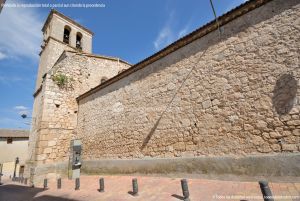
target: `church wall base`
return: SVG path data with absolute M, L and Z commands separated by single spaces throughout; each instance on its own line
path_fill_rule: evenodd
M 219 157 L 202 157 L 186 158 L 136 159 L 115 159 L 89 160 L 83 161 L 82 174 L 105 175 L 128 174 L 153 175 L 168 177 L 168 176 L 177 177 L 184 177 L 216 179 L 226 180 L 253 181 L 263 178 L 273 181 L 300 181 L 300 153 L 291 154 L 257 155 L 242 157 L 225 156 Z M 35 186 L 42 185 L 44 179 L 55 180 L 58 178 L 68 178 L 68 162 L 58 162 L 60 163 L 39 165 L 35 167 L 32 180 Z
M 135 159 L 131 160 L 127 159 L 113 160 L 96 160 L 84 161 L 82 169 L 82 172 L 86 174 L 155 174 L 161 174 L 166 175 L 170 174 L 175 175 L 189 174 L 210 175 L 212 176 L 209 178 L 220 178 L 221 175 L 230 175 L 242 177 L 244 176 L 250 178 L 261 177 L 265 177 L 270 179 L 278 177 L 293 177 L 295 180 L 297 176 L 300 181 L 300 154 L 286 154 L 266 155 L 239 157 L 240 158 L 227 156 L 225 157 L 199 157 L 191 158 L 161 159 Z
M 36 186 L 41 185 L 43 184 L 43 180 L 46 178 L 50 181 L 55 181 L 59 178 L 67 178 L 68 176 L 68 169 L 69 165 L 68 162 L 58 162 L 60 163 L 49 164 L 37 165 L 36 167 L 32 167 L 31 170 L 31 176 L 30 180 L 31 184 L 30 185 L 34 184 Z

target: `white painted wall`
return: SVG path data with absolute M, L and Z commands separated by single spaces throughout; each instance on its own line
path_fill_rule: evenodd
M 27 160 L 28 148 L 28 138 L 13 138 L 13 140 L 12 144 L 7 144 L 7 138 L 0 138 L 0 163 L 11 162 L 15 161 L 15 157 L 19 157 L 20 163 L 25 163 L 26 158 Z

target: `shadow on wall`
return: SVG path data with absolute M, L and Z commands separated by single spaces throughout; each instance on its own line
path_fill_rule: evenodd
M 279 115 L 283 115 L 289 113 L 293 107 L 296 98 L 297 92 L 297 81 L 293 76 L 292 74 L 283 74 L 277 81 L 273 92 L 273 96 L 272 100 L 273 106 Z

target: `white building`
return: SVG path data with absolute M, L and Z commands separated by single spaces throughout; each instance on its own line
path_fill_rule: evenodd
M 16 130 L 4 129 L 0 129 L 0 165 L 1 163 L 0 170 L 1 172 L 1 167 L 2 165 L 2 173 L 6 176 L 13 176 L 16 158 L 18 157 L 19 159 L 19 163 L 17 166 L 16 176 L 18 176 L 24 172 L 25 162 L 27 158 L 29 134 L 29 131 L 25 130 Z

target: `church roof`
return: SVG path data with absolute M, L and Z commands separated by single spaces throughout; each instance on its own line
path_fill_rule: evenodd
M 22 138 L 28 138 L 29 136 L 29 130 L 21 130 L 5 129 L 0 129 L 0 137 L 7 137 Z
M 204 36 L 218 29 L 218 25 L 214 19 L 208 23 L 176 41 L 166 47 L 149 57 L 134 65 L 126 70 L 95 87 L 83 94 L 77 97 L 77 102 L 84 98 L 90 95 L 123 78 L 139 70 L 160 59 L 183 47 Z M 218 22 L 220 27 L 247 13 L 273 0 L 248 0 L 248 1 L 235 8 L 219 17 L 218 18 Z
M 42 29 L 43 33 L 45 31 L 47 26 L 48 26 L 48 24 L 51 20 L 54 14 L 55 14 L 70 22 L 75 25 L 89 33 L 89 34 L 94 35 L 94 33 L 88 29 L 84 27 L 75 21 L 61 13 L 54 9 L 51 9 L 51 11 L 48 16 L 46 21 Z

